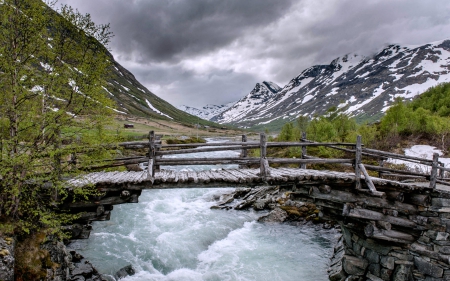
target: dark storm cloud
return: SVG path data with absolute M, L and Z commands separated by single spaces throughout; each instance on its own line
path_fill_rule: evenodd
M 175 0 L 163 1 L 159 0 L 145 1 L 104 0 L 88 1 L 78 0 L 76 5 L 84 10 L 89 12 L 104 22 L 110 22 L 116 37 L 112 44 L 113 50 L 125 59 L 142 62 L 175 60 L 183 56 L 197 55 L 223 47 L 242 35 L 246 30 L 266 25 L 284 15 L 291 5 L 291 0 L 228 0 L 224 1 L 208 0 Z M 72 0 L 69 4 L 76 4 Z

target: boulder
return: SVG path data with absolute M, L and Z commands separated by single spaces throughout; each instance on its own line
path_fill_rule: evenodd
M 122 268 L 118 271 L 116 273 L 114 276 L 116 279 L 121 279 L 128 276 L 131 276 L 135 274 L 135 271 L 132 265 L 128 265 Z

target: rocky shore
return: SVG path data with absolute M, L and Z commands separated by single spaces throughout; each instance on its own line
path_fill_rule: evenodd
M 49 237 L 46 242 L 41 245 L 41 250 L 45 251 L 46 255 L 41 259 L 43 276 L 47 276 L 38 280 L 51 281 L 112 281 L 120 279 L 135 273 L 134 269 L 129 265 L 119 270 L 115 275 L 115 279 L 102 276 L 91 263 L 75 251 L 67 248 L 63 242 L 53 239 Z M 31 278 L 28 276 L 15 276 L 15 247 L 17 243 L 13 237 L 0 237 L 0 281 L 32 281 L 25 278 Z M 34 253 L 28 253 L 31 255 Z
M 239 188 L 231 193 L 221 195 L 216 205 L 210 208 L 217 209 L 229 209 L 242 210 L 252 208 L 259 211 L 266 210 L 271 211 L 267 214 L 262 216 L 257 220 L 260 222 L 293 222 L 303 224 L 310 222 L 322 225 L 324 229 L 329 229 L 335 226 L 333 222 L 322 219 L 322 214 L 315 204 L 290 200 L 290 188 L 286 189 L 278 186 L 265 186 L 257 188 Z

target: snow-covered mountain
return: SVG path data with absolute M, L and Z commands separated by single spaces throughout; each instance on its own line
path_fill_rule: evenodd
M 213 105 L 209 104 L 199 109 L 193 107 L 185 106 L 187 105 L 178 106 L 177 108 L 185 112 L 198 117 L 205 120 L 209 120 L 215 116 L 221 113 L 231 107 L 236 102 L 232 102 L 224 105 Z
M 358 118 L 369 120 L 375 120 L 384 114 L 396 97 L 402 97 L 406 100 L 410 100 L 430 87 L 443 82 L 450 82 L 450 39 L 419 46 L 410 46 L 390 45 L 371 57 L 363 57 L 356 54 L 349 54 L 335 59 L 328 65 L 317 65 L 306 69 L 281 89 L 276 84 L 267 82 L 258 83 L 250 93 L 227 110 L 211 119 L 212 121 L 237 125 L 244 127 L 266 126 L 270 124 L 280 124 L 293 120 L 301 115 L 311 116 L 324 114 L 330 107 L 335 106 L 341 108 L 347 113 Z

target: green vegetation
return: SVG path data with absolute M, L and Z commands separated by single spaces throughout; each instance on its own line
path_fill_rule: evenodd
M 74 216 L 54 212 L 60 199 L 67 195 L 67 190 L 62 181 L 63 177 L 74 172 L 74 165 L 70 156 L 73 151 L 85 150 L 82 160 L 88 165 L 94 160 L 107 156 L 109 152 L 102 149 L 103 145 L 114 140 L 113 136 L 105 134 L 105 129 L 112 118 L 112 102 L 106 97 L 103 89 L 111 61 L 104 46 L 107 45 L 111 36 L 108 25 L 94 25 L 89 15 L 83 15 L 67 6 L 62 6 L 58 15 L 41 1 L 31 0 L 5 0 L 0 2 L 0 85 L 2 91 L 0 98 L 0 135 L 1 139 L 0 160 L 0 232 L 13 232 L 19 235 L 28 235 L 43 228 L 59 231 L 59 226 L 71 220 Z M 84 197 L 93 191 L 88 189 L 77 189 L 76 195 Z
M 185 139 L 175 139 L 171 138 L 166 140 L 167 144 L 183 144 L 200 143 L 206 143 L 206 140 L 202 138 L 192 137 Z
M 345 142 L 354 143 L 357 135 L 361 135 L 365 146 L 385 150 L 390 150 L 396 148 L 402 140 L 409 138 L 421 139 L 440 148 L 445 151 L 450 147 L 450 83 L 445 83 L 429 89 L 408 104 L 398 97 L 378 123 L 370 124 L 358 124 L 356 119 L 348 116 L 335 107 L 330 108 L 325 116 L 319 116 L 310 120 L 306 117 L 300 116 L 295 123 L 285 123 L 277 137 L 269 139 L 273 141 L 300 141 L 301 132 L 307 132 L 307 139 L 319 142 Z M 312 147 L 308 149 L 308 154 L 320 157 L 343 157 L 343 153 L 336 150 L 319 147 Z M 277 149 L 273 148 L 268 150 L 269 155 L 275 157 L 301 157 L 301 152 L 299 148 Z M 253 155 L 258 154 L 257 150 L 253 150 Z

